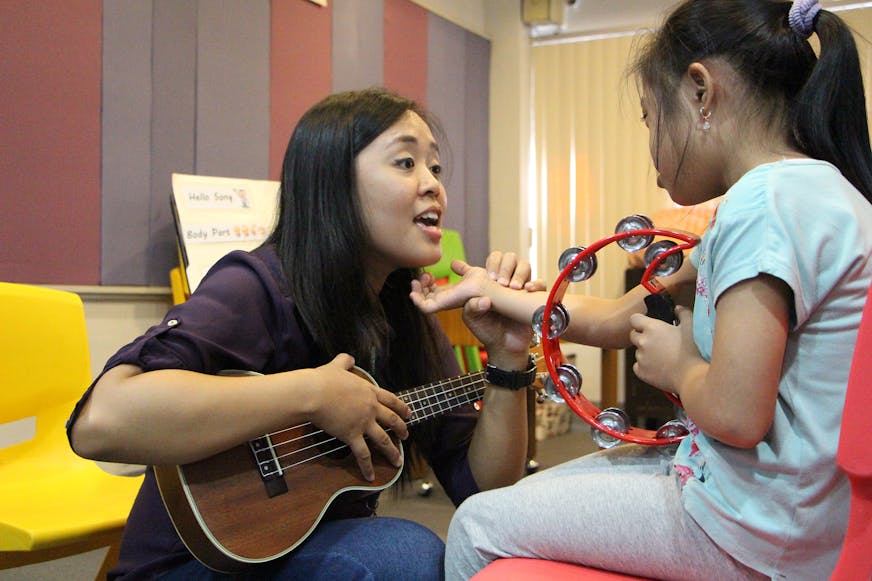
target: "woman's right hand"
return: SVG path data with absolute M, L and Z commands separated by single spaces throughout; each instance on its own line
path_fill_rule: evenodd
M 392 431 L 401 439 L 408 438 L 408 428 L 405 421 L 411 414 L 411 408 L 394 394 L 351 372 L 354 365 L 354 358 L 347 354 L 339 354 L 330 362 L 312 370 L 313 378 L 314 408 L 311 413 L 311 422 L 347 444 L 354 455 L 364 477 L 371 482 L 375 477 L 371 448 L 385 456 L 394 466 L 402 467 L 402 454 L 387 432 Z

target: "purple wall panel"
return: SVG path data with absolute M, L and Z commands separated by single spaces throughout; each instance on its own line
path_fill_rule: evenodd
M 490 248 L 489 237 L 489 83 L 490 73 L 490 41 L 466 31 L 465 90 L 466 94 L 465 127 L 466 155 L 463 160 L 465 167 L 465 196 L 464 200 L 466 221 L 463 226 L 464 240 L 468 258 L 474 264 L 483 265 Z
M 333 75 L 332 90 L 337 92 L 383 85 L 383 37 L 384 15 L 383 0 L 332 0 L 332 71 Z
M 148 263 L 152 144 L 151 140 L 152 104 L 152 1 L 118 0 L 104 3 L 103 39 L 102 184 L 102 256 L 101 279 L 103 284 L 131 285 L 146 284 Z
M 162 286 L 168 285 L 168 271 L 178 265 L 176 235 L 169 199 L 172 173 L 193 173 L 195 168 L 197 12 L 197 0 L 154 0 L 154 19 L 153 23 L 152 144 L 148 245 L 146 271 L 146 284 Z
M 199 0 L 197 43 L 197 113 L 196 136 L 196 173 L 204 175 L 266 179 L 269 172 L 269 63 L 270 9 L 269 0 Z

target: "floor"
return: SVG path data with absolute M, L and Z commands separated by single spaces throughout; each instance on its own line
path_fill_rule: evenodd
M 421 487 L 420 482 L 415 482 L 413 486 L 398 496 L 389 491 L 382 494 L 379 505 L 378 514 L 384 516 L 397 516 L 423 523 L 433 530 L 444 540 L 453 511 L 453 506 L 437 482 L 427 479 L 434 484 L 429 496 L 420 496 Z M 537 451 L 535 459 L 539 466 L 539 470 L 556 465 L 570 459 L 595 451 L 597 447 L 591 440 L 587 426 L 579 418 L 572 418 L 570 431 L 566 434 L 537 442 Z
M 453 506 L 435 480 L 425 479 L 434 485 L 427 496 L 420 495 L 422 481 L 417 481 L 396 494 L 392 489 L 382 494 L 378 511 L 380 515 L 402 517 L 425 524 L 444 539 L 453 511 Z M 98 550 L 61 560 L 8 570 L 0 570 L 0 581 L 92 581 L 101 564 L 105 550 Z M 595 451 L 596 447 L 591 440 L 587 426 L 580 419 L 573 417 L 570 424 L 570 431 L 565 434 L 537 442 L 537 451 L 535 459 L 541 470 L 575 457 Z

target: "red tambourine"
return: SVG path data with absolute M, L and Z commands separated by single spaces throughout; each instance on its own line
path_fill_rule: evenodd
M 618 222 L 614 235 L 602 239 L 587 247 L 570 247 L 562 253 L 558 263 L 561 271 L 548 296 L 546 304 L 538 309 L 533 317 L 534 330 L 541 340 L 549 377 L 544 380 L 546 394 L 555 401 L 563 401 L 583 420 L 590 425 L 593 438 L 601 448 L 610 448 L 623 441 L 652 446 L 664 446 L 678 443 L 689 432 L 681 420 L 671 420 L 655 431 L 631 426 L 628 415 L 620 408 L 599 409 L 581 393 L 582 376 L 576 367 L 567 363 L 561 352 L 559 338 L 569 325 L 569 313 L 561 302 L 570 283 L 587 280 L 596 272 L 596 252 L 614 242 L 629 253 L 648 247 L 645 253 L 646 268 L 640 282 L 650 293 L 645 299 L 648 315 L 671 323 L 675 322 L 673 301 L 656 277 L 672 275 L 682 266 L 685 251 L 699 244 L 699 237 L 691 233 L 655 228 L 650 219 L 637 213 Z M 663 392 L 667 397 L 680 407 L 680 401 L 675 395 Z M 652 244 L 655 235 L 667 238 Z

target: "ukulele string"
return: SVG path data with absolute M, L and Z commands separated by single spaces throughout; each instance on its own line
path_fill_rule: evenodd
M 430 384 L 401 392 L 397 395 L 405 402 L 412 405 L 425 400 L 433 398 L 438 399 L 443 395 L 471 385 L 476 385 L 480 382 L 477 376 L 483 377 L 483 372 L 479 372 L 468 375 L 460 376 L 443 380 Z M 301 424 L 265 434 L 265 436 L 271 438 L 287 432 L 302 429 L 312 425 L 309 421 Z M 459 380 L 463 382 L 449 390 L 437 391 L 434 388 L 439 388 L 449 385 Z M 428 396 L 415 398 L 412 396 L 430 392 Z M 324 430 L 311 431 L 309 435 L 316 435 Z M 295 441 L 300 438 L 283 441 L 282 443 L 286 443 Z M 435 404 L 430 404 L 430 407 L 435 407 Z M 428 416 L 422 419 L 427 419 L 432 416 Z
M 339 451 L 348 448 L 347 444 L 328 434 L 323 430 L 317 430 L 297 437 L 277 442 L 272 442 L 265 448 L 254 452 L 256 456 L 270 452 L 269 461 L 277 461 L 281 470 L 289 469 Z M 417 410 L 413 409 L 413 415 L 419 412 L 423 412 L 411 421 L 416 422 L 424 421 L 467 403 L 476 402 L 480 397 L 485 384 L 482 373 L 482 378 L 458 386 L 439 395 L 448 406 L 427 404 Z M 328 436 L 290 452 L 274 456 L 270 454 L 281 446 L 303 440 L 307 438 L 314 438 L 323 434 Z M 281 462 L 320 447 L 335 441 L 340 443 L 335 447 L 287 464 Z M 437 396 L 433 393 L 423 398 L 406 402 L 412 405 Z M 268 435 L 271 436 L 290 431 L 295 428 L 287 428 Z M 446 397 L 444 396 L 460 389 L 465 391 Z M 303 428 L 312 424 L 307 423 L 294 427 Z M 463 389 L 473 385 L 476 389 L 472 390 Z M 425 390 L 410 390 L 415 391 L 422 392 Z M 264 476 L 272 475 L 265 472 Z
M 449 378 L 401 392 L 397 395 L 414 409 L 409 424 L 420 423 L 466 403 L 472 403 L 479 400 L 484 391 L 484 371 Z M 280 469 L 290 468 L 341 450 L 349 446 L 345 443 L 316 455 L 296 462 L 287 466 L 282 466 L 280 460 L 296 454 L 300 454 L 339 439 L 320 429 L 309 432 L 297 437 L 277 442 L 272 442 L 272 437 L 294 430 L 304 429 L 312 425 L 308 422 L 267 434 L 266 435 L 270 444 L 265 448 L 255 452 L 256 459 L 260 462 L 260 454 L 273 452 L 280 446 L 294 443 L 309 438 L 314 438 L 325 433 L 327 437 L 291 452 L 270 458 L 278 461 Z M 544 360 L 544 354 L 538 353 L 535 358 L 537 364 Z M 415 405 L 430 400 L 436 401 L 424 404 L 419 409 L 415 409 Z M 441 391 L 437 389 L 448 385 L 453 385 L 452 389 Z M 444 396 L 459 390 L 464 390 L 449 397 Z M 441 400 L 448 404 L 447 409 L 442 405 Z M 475 397 L 470 396 L 471 391 L 476 391 Z M 466 401 L 459 401 L 465 397 Z M 474 387 L 474 390 L 465 388 Z M 419 396 L 416 400 L 413 396 Z
M 485 382 L 483 371 L 449 378 L 407 390 L 396 395 L 412 407 L 412 418 L 406 423 L 411 424 L 422 422 L 464 404 L 472 403 L 480 399 L 484 391 Z M 321 435 L 326 435 L 327 437 L 288 453 L 276 456 L 271 455 L 268 459 L 277 461 L 280 470 L 288 469 L 350 447 L 343 442 L 331 449 L 295 462 L 286 466 L 281 464 L 281 460 L 339 440 L 320 429 L 308 432 L 300 436 L 277 442 L 272 442 L 272 437 L 294 430 L 305 429 L 313 425 L 308 422 L 266 434 L 269 444 L 266 448 L 254 452 L 259 464 L 261 453 L 273 453 L 278 447 Z M 540 352 L 535 358 L 537 364 L 545 358 Z M 454 386 L 450 389 L 442 391 L 438 389 L 447 385 Z M 415 404 L 422 404 L 419 408 L 415 410 Z M 474 393 L 474 397 L 469 394 Z

